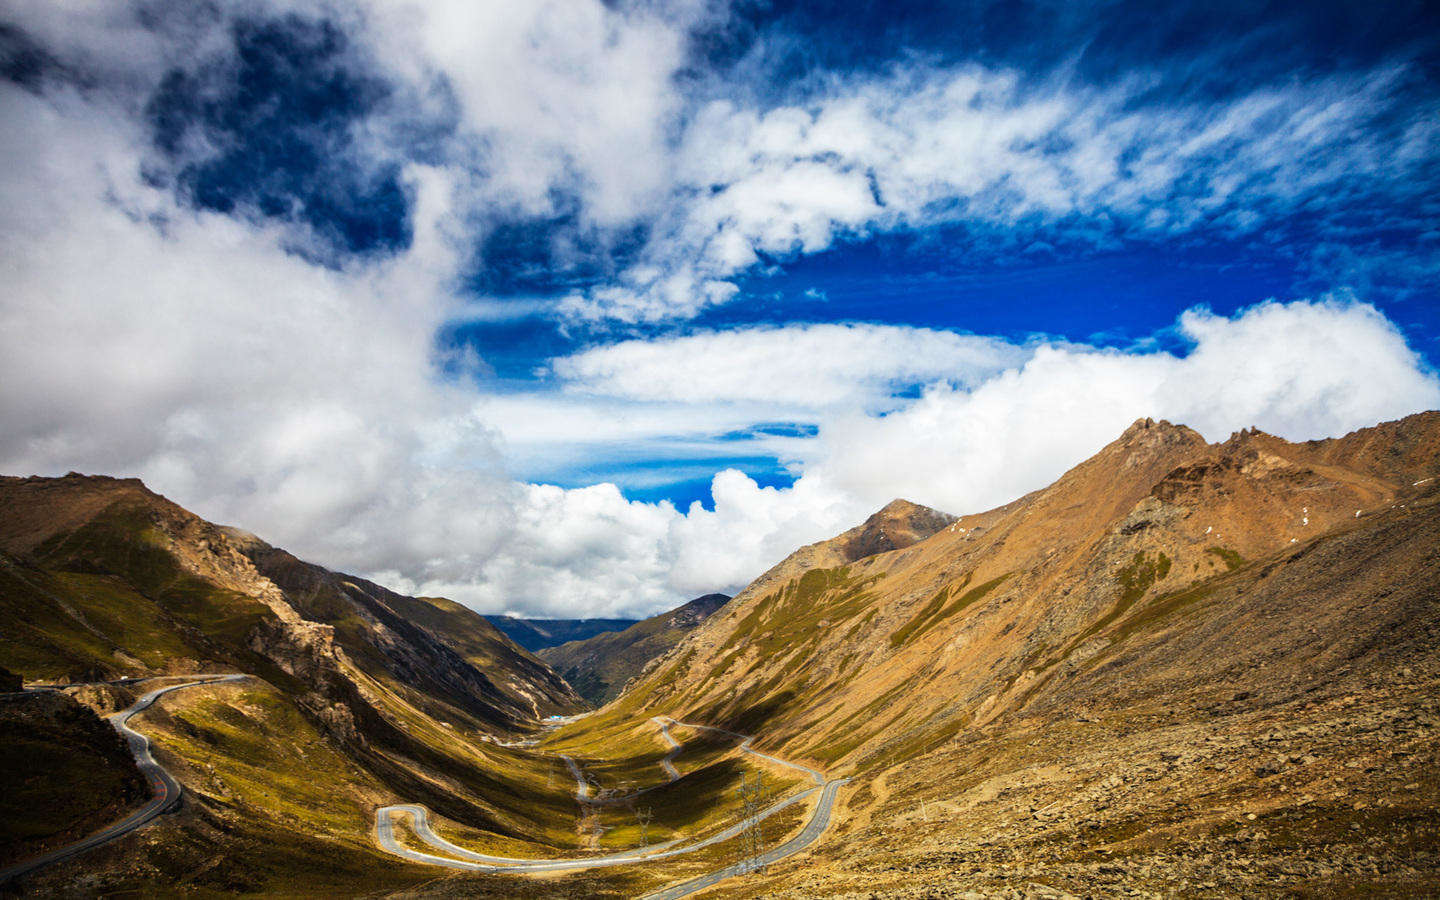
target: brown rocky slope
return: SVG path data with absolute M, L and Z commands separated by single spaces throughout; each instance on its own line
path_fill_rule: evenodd
M 1440 413 L 1425 413 L 1332 440 L 1293 444 L 1250 430 L 1212 446 L 1190 429 L 1145 419 L 1052 485 L 990 513 L 964 517 L 917 545 L 838 565 L 839 547 L 810 548 L 751 585 L 602 714 L 619 718 L 666 712 L 761 734 L 758 744 L 857 777 L 837 834 L 814 855 L 740 891 L 794 895 L 945 896 L 936 889 L 1085 891 L 1126 886 L 1244 893 L 1281 883 L 1312 891 L 1332 876 L 1373 887 L 1435 884 L 1438 785 L 1431 776 L 1440 642 Z
M 306 563 L 244 532 L 210 524 L 144 487 L 138 480 L 72 475 L 61 479 L 0 477 L 0 553 L 6 554 L 5 571 L 18 587 L 4 612 L 12 617 L 11 638 L 0 645 L 12 667 L 32 678 L 147 674 L 194 669 L 204 663 L 243 664 L 261 659 L 294 675 L 318 668 L 353 669 L 434 713 L 465 717 L 490 729 L 507 730 L 542 715 L 580 709 L 576 696 L 553 672 L 500 634 L 480 616 L 451 605 L 442 617 L 433 601 L 405 597 L 360 579 Z M 160 626 L 139 634 L 125 618 L 143 608 Z M 452 645 L 489 664 L 494 680 Z M 99 601 L 99 614 L 118 618 L 99 622 L 83 610 Z M 429 630 L 415 622 L 427 617 L 444 628 Z

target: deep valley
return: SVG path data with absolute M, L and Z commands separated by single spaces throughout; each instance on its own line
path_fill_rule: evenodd
M 732 598 L 713 594 L 651 619 L 531 652 L 461 604 L 408 595 L 304 562 L 250 534 L 205 522 L 134 481 L 76 475 L 0 481 L 0 664 L 13 677 L 0 710 L 5 751 L 3 867 L 67 846 L 140 808 L 154 792 L 104 720 L 157 687 L 181 685 L 129 720 L 180 788 L 178 808 L 83 854 L 13 878 L 5 889 L 54 896 L 136 893 L 538 897 L 639 896 L 711 876 L 705 897 L 1429 895 L 1440 881 L 1440 654 L 1440 413 L 1425 413 L 1331 440 L 1294 444 L 1251 430 L 1214 445 L 1184 426 L 1144 419 L 1053 484 L 988 512 L 957 517 L 898 500 L 836 538 L 797 549 Z M 786 855 L 753 872 L 746 862 L 785 845 Z

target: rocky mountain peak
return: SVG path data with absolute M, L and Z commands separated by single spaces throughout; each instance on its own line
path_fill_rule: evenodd
M 1164 444 L 1206 443 L 1199 433 L 1184 425 L 1178 425 L 1163 419 L 1159 420 L 1147 417 L 1138 419 L 1123 431 L 1115 443 L 1128 446 L 1156 446 Z
M 697 598 L 670 612 L 667 624 L 673 628 L 692 628 L 696 626 L 731 599 L 729 595 L 718 593 L 712 593 Z
M 956 517 L 904 499 L 897 498 L 869 517 L 862 525 L 843 534 L 837 540 L 838 548 L 847 561 L 853 561 L 879 553 L 908 547 L 938 532 L 956 521 Z

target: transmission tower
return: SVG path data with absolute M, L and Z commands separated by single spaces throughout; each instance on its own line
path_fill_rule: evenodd
M 765 805 L 766 789 L 763 773 L 756 772 L 753 778 L 743 776 L 741 784 L 737 789 L 742 803 L 742 829 L 737 846 L 738 862 L 742 873 L 757 871 L 759 867 L 759 859 L 763 845 L 762 821 L 759 815 Z

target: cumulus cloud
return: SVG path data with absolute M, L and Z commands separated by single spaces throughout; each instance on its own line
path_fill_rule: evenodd
M 623 225 L 654 209 L 669 187 L 669 142 L 683 102 L 671 81 L 683 63 L 687 27 L 705 12 L 699 4 L 674 4 L 664 11 L 652 6 L 603 3 L 596 0 L 549 0 L 521 5 L 453 0 L 419 3 L 367 2 L 364 36 L 376 49 L 391 75 L 404 84 L 431 86 L 457 105 L 463 136 L 471 139 L 472 164 L 483 172 L 484 199 L 531 214 L 553 214 L 557 189 L 580 199 L 579 214 L 599 226 Z
M 1161 351 L 1136 353 L 1071 345 L 1040 347 L 1023 367 L 1008 371 L 970 391 L 938 385 L 906 409 L 881 418 L 851 415 L 830 422 L 820 431 L 823 446 L 806 468 L 875 505 L 897 494 L 953 512 L 973 512 L 999 505 L 1045 484 L 1116 437 L 1132 420 L 1148 416 L 1188 424 L 1213 441 L 1252 425 L 1291 440 L 1340 435 L 1353 429 L 1440 405 L 1440 380 L 1406 344 L 1396 326 L 1368 304 L 1333 298 L 1315 302 L 1263 303 L 1228 319 L 1198 309 L 1183 314 L 1177 327 L 1194 344 L 1184 356 Z
M 656 540 L 660 556 L 639 555 L 668 590 L 681 596 L 709 589 L 736 589 L 798 546 L 840 532 L 898 495 L 954 513 L 982 511 L 1043 486 L 1115 438 L 1136 418 L 1151 416 L 1188 424 L 1213 441 L 1252 425 L 1295 441 L 1337 434 L 1440 405 L 1440 379 L 1407 344 L 1396 326 L 1370 305 L 1343 296 L 1310 301 L 1262 303 L 1227 318 L 1197 308 L 1182 315 L 1175 328 L 1188 344 L 1183 353 L 1048 343 L 1039 345 L 1005 369 L 976 376 L 973 357 L 961 349 L 943 375 L 943 340 L 934 350 L 935 379 L 921 397 L 877 416 L 850 404 L 826 408 L 826 379 L 845 380 L 841 370 L 822 372 L 820 384 L 780 399 L 817 402 L 818 438 L 792 443 L 801 477 L 788 489 L 762 488 L 737 470 L 722 471 L 713 481 L 714 508 L 667 512 L 670 524 Z M 697 385 L 687 389 L 680 375 L 672 386 L 636 346 L 635 368 L 661 381 L 649 393 L 680 397 L 700 407 L 733 395 L 755 396 L 747 370 L 711 367 L 712 335 L 695 345 L 660 341 L 657 356 L 692 348 Z M 736 331 L 726 350 L 757 365 L 760 375 L 787 375 L 784 365 L 767 371 L 765 361 L 787 329 Z M 862 395 L 876 370 L 862 360 L 855 365 L 851 398 Z M 614 387 L 646 393 L 643 379 Z M 597 378 L 625 368 L 600 366 Z M 630 504 L 647 517 L 654 508 Z
M 1345 299 L 1257 306 L 1232 319 L 1193 310 L 1176 327 L 1194 345 L 1183 355 L 1048 344 L 1021 348 L 996 338 L 876 325 L 798 325 L 615 344 L 555 362 L 556 372 L 585 390 L 615 397 L 479 397 L 433 372 L 431 336 L 455 305 L 451 194 L 444 174 L 416 167 L 407 175 L 417 198 L 416 241 L 405 253 L 336 270 L 288 253 L 283 229 L 190 210 L 139 177 L 140 137 L 126 122 L 68 92 L 43 96 L 9 88 L 0 91 L 9 130 L 0 140 L 12 165 L 0 186 L 5 292 L 0 303 L 0 330 L 13 337 L 0 360 L 5 416 L 0 465 L 12 473 L 79 470 L 136 474 L 210 518 L 241 524 L 305 556 L 488 608 L 553 614 L 647 612 L 703 590 L 738 587 L 799 544 L 838 532 L 897 494 L 953 511 L 979 510 L 1040 486 L 1147 414 L 1188 422 L 1213 439 L 1251 423 L 1294 439 L 1331 434 L 1440 403 L 1440 388 L 1392 324 L 1372 307 Z M 631 502 L 610 484 L 573 490 L 516 483 L 505 474 L 506 450 L 689 438 L 701 454 L 715 431 L 801 416 L 819 423 L 819 434 L 779 437 L 800 478 L 789 489 L 763 488 L 733 469 L 715 476 L 712 509 Z M 929 386 L 912 402 L 887 396 L 901 382 Z M 884 400 L 885 416 L 864 411 Z
M 64 90 L 43 95 L 0 86 L 0 114 L 15 127 L 0 135 L 0 148 L 13 163 L 0 180 L 0 332 L 8 336 L 0 360 L 0 471 L 58 474 L 67 470 L 134 475 L 209 519 L 241 525 L 304 557 L 418 591 L 446 594 L 481 609 L 554 615 L 650 613 L 722 580 L 728 584 L 796 539 L 816 539 L 843 521 L 829 498 L 802 505 L 809 491 L 762 490 L 737 472 L 720 476 L 716 510 L 683 514 L 668 504 L 628 502 L 612 484 L 576 489 L 518 483 L 507 476 L 501 450 L 521 441 L 566 445 L 603 426 L 614 441 L 634 441 L 639 430 L 672 435 L 690 415 L 695 433 L 748 424 L 774 407 L 740 406 L 718 419 L 707 412 L 644 412 L 584 409 L 563 401 L 477 397 L 470 388 L 439 378 L 433 366 L 433 330 L 457 308 L 450 186 L 442 173 L 417 167 L 406 176 L 416 196 L 416 239 L 406 252 L 334 270 L 289 252 L 289 229 L 191 209 L 141 177 L 144 139 L 129 119 Z M 712 543 L 733 526 L 750 529 L 730 556 L 714 553 Z M 514 438 L 495 433 L 491 420 L 513 425 Z
M 736 397 L 749 397 L 744 416 L 763 418 L 767 398 L 788 415 L 810 414 L 819 423 L 818 436 L 787 439 L 799 478 L 788 488 L 762 487 L 739 470 L 721 470 L 712 481 L 713 508 L 630 502 L 609 485 L 575 491 L 531 486 L 519 517 L 525 522 L 477 582 L 419 584 L 427 592 L 446 591 L 490 608 L 555 610 L 558 596 L 581 599 L 594 614 L 653 609 L 708 590 L 736 590 L 797 547 L 841 532 L 898 495 L 959 514 L 987 509 L 1043 486 L 1118 436 L 1134 419 L 1150 415 L 1188 424 L 1213 441 L 1252 425 L 1293 440 L 1332 435 L 1440 405 L 1440 380 L 1408 346 L 1396 326 L 1371 306 L 1348 296 L 1309 301 L 1263 303 L 1226 318 L 1198 308 L 1181 315 L 1174 328 L 1187 345 L 1183 353 L 1047 343 L 1022 351 L 995 339 L 984 339 L 1017 356 L 1010 367 L 978 373 L 963 341 L 945 372 L 943 339 L 934 334 L 911 336 L 933 344 L 935 357 L 922 368 L 936 377 L 921 396 L 876 415 L 852 402 L 872 390 L 869 379 L 895 371 L 857 358 L 849 389 L 841 366 L 820 373 L 817 387 L 776 394 L 754 386 L 752 375 L 786 377 L 790 370 L 766 361 L 785 336 L 805 337 L 808 327 L 731 332 L 724 349 L 759 368 L 712 366 L 715 334 L 659 342 L 653 358 L 638 343 L 594 370 L 597 385 L 632 362 L 636 371 L 661 382 L 646 389 L 646 378 L 620 381 L 609 390 L 669 398 L 679 408 L 651 409 L 645 429 L 664 432 L 668 416 L 699 427 Z M 604 413 L 589 416 L 540 413 L 555 441 L 625 441 L 625 426 Z M 865 341 L 875 337 L 864 327 L 818 340 Z M 667 361 L 672 353 L 695 363 L 697 384 L 685 388 L 683 362 Z M 848 402 L 829 406 L 837 390 Z M 528 401 L 515 400 L 517 416 Z
M 403 257 L 334 271 L 287 252 L 285 230 L 187 209 L 140 177 L 141 140 L 131 127 L 65 91 L 45 97 L 1 87 L 8 169 L 0 185 L 0 262 L 6 287 L 0 299 L 0 329 L 8 338 L 0 362 L 6 421 L 0 451 L 7 472 L 86 471 L 137 473 L 212 517 L 244 524 L 349 567 L 430 557 L 418 549 L 452 526 L 481 549 L 503 528 L 506 483 L 487 430 L 470 414 L 469 398 L 435 379 L 430 364 L 433 329 L 453 303 L 454 252 L 439 228 L 447 215 L 448 187 L 442 174 L 416 168 L 408 176 L 418 202 L 416 241 Z M 446 524 L 426 520 L 414 504 L 426 495 L 451 496 L 455 513 L 474 510 Z
M 1438 382 L 1379 311 L 1345 298 L 1254 307 L 1231 319 L 1193 310 L 1175 324 L 1188 352 L 1124 351 L 864 323 L 754 327 L 604 344 L 551 362 L 553 381 L 494 395 L 442 374 L 434 335 L 485 302 L 463 291 L 489 212 L 569 216 L 577 228 L 622 229 L 639 218 L 652 222 L 650 250 L 616 280 L 564 302 L 571 316 L 638 322 L 690 314 L 737 299 L 732 275 L 788 254 L 817 252 L 849 234 L 952 220 L 1007 224 L 1088 218 L 1096 230 L 1185 231 L 1199 218 L 1244 231 L 1273 204 L 1299 202 L 1348 170 L 1399 175 L 1426 158 L 1426 136 L 1355 128 L 1386 101 L 1378 75 L 1289 87 L 1206 108 L 1138 103 L 1140 88 L 1022 90 L 1013 75 L 972 67 L 836 79 L 804 102 L 766 109 L 729 100 L 694 108 L 674 91 L 687 25 L 708 10 L 574 1 L 514 10 L 474 3 L 370 5 L 345 13 L 315 2 L 237 3 L 244 15 L 331 15 L 365 48 L 335 66 L 362 65 L 392 88 L 373 117 L 336 126 L 348 166 L 383 165 L 403 188 L 406 237 L 383 254 L 313 254 L 305 217 L 241 207 L 224 214 L 176 191 L 157 162 L 150 98 L 167 72 L 234 53 L 227 26 L 189 18 L 147 28 L 133 6 L 90 14 L 43 2 L 9 6 L 70 76 L 0 89 L 0 282 L 0 470 L 17 473 L 132 473 L 208 518 L 240 525 L 314 561 L 491 609 L 550 615 L 646 614 L 707 590 L 736 589 L 798 545 L 841 531 L 896 494 L 956 512 L 985 508 L 1042 485 L 1147 414 L 1190 423 L 1213 439 L 1251 423 L 1291 438 L 1319 437 L 1440 403 Z M 557 472 L 616 449 L 700 461 L 731 454 L 736 432 L 746 450 L 784 459 L 798 479 L 788 488 L 763 487 L 733 468 L 714 475 L 711 508 L 631 501 L 610 483 L 568 489 L 516 481 L 508 462 L 546 457 Z M 390 147 L 402 120 L 437 128 Z M 765 422 L 813 423 L 813 428 L 754 429 Z
M 1260 235 L 1279 215 L 1299 211 L 1322 221 L 1346 199 L 1390 191 L 1418 198 L 1432 191 L 1437 112 L 1433 99 L 1405 92 L 1418 75 L 1398 64 L 1252 88 L 1223 97 L 1190 95 L 1182 73 L 1143 70 L 1096 85 L 1062 64 L 1042 73 L 968 62 L 941 65 L 911 58 L 884 71 L 818 72 L 782 100 L 760 101 L 754 85 L 706 81 L 691 38 L 729 16 L 724 3 L 606 3 L 599 0 L 548 0 L 523 6 L 458 0 L 417 3 L 377 0 L 343 6 L 323 0 L 250 0 L 228 6 L 220 20 L 123 4 L 99 12 L 26 1 L 11 13 L 46 47 L 108 89 L 130 86 L 129 104 L 138 106 L 168 71 L 232 73 L 234 22 L 288 16 L 334 24 L 342 38 L 334 67 L 379 85 L 367 113 L 341 136 L 328 131 L 320 147 L 345 150 L 341 171 L 371 168 L 349 190 L 382 187 L 393 166 L 416 160 L 451 171 L 469 228 L 481 237 L 508 218 L 549 223 L 544 262 L 562 269 L 589 251 L 603 275 L 556 301 L 556 314 L 591 327 L 687 319 L 741 297 L 736 276 L 876 233 L 965 224 L 974 238 L 1104 246 L 1200 231 L 1227 237 Z M 610 249 L 644 235 L 639 254 L 611 258 Z

